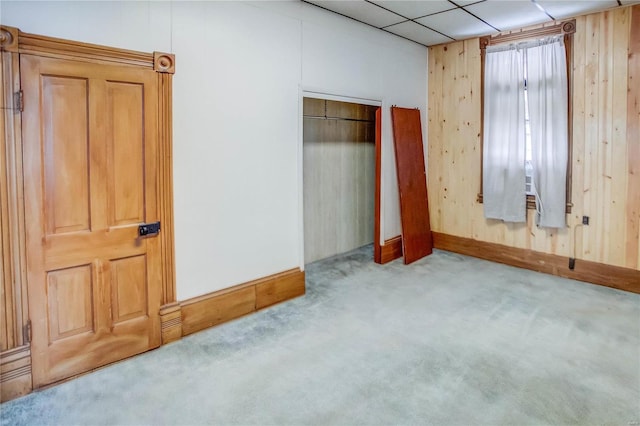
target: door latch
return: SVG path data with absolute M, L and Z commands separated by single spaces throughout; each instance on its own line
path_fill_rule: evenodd
M 159 233 L 160 231 L 160 223 L 158 220 L 158 222 L 139 225 L 138 232 L 140 237 L 141 236 L 154 235 Z

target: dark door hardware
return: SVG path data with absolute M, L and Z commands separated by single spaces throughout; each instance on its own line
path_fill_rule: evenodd
M 156 223 L 152 223 L 144 224 L 140 225 L 138 229 L 139 236 L 143 236 L 152 235 L 158 234 L 160 231 L 160 222 L 154 222 Z

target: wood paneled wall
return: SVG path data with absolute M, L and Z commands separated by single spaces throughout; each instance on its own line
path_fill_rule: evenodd
M 572 197 L 573 209 L 568 218 L 568 228 L 558 230 L 537 228 L 534 223 L 534 210 L 529 210 L 527 224 L 510 224 L 484 218 L 482 205 L 475 200 L 480 189 L 481 159 L 480 139 L 481 109 L 479 40 L 473 39 L 433 47 L 429 49 L 428 140 L 429 165 L 428 179 L 432 229 L 437 232 L 563 256 L 572 257 L 575 243 L 575 258 L 640 270 L 640 139 L 638 130 L 640 123 L 640 62 L 639 58 L 640 5 L 577 17 L 574 44 L 572 101 L 573 105 Z M 589 226 L 580 226 L 584 214 L 590 217 Z
M 304 241 L 305 263 L 336 255 L 373 242 L 375 166 L 375 107 L 351 103 L 305 98 L 303 123 Z

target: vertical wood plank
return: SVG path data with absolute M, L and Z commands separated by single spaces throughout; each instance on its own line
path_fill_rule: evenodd
M 609 245 L 605 242 L 610 235 L 610 219 L 612 206 L 611 199 L 611 150 L 612 140 L 611 136 L 612 110 L 612 96 L 611 83 L 613 62 L 611 52 L 613 48 L 612 43 L 612 31 L 611 12 L 603 12 L 601 16 L 599 36 L 599 91 L 598 114 L 598 181 L 597 203 L 598 215 L 595 222 L 597 231 L 596 238 L 596 246 L 599 252 L 598 258 L 610 263 Z
M 479 51 L 479 45 L 472 40 L 465 40 L 462 58 L 462 67 L 464 71 L 463 84 L 463 104 L 464 112 L 460 116 L 461 137 L 460 158 L 461 166 L 470 171 L 469 175 L 463 176 L 461 183 L 464 189 L 464 196 L 460 201 L 460 209 L 464 211 L 461 220 L 462 228 L 458 234 L 469 235 L 473 232 L 472 222 L 468 220 L 468 215 L 473 209 L 476 199 L 475 195 L 477 178 L 473 178 L 471 173 L 479 173 L 478 164 L 475 157 L 477 138 L 475 129 L 477 121 L 470 119 L 478 113 L 479 99 L 479 91 L 474 92 L 474 80 L 479 74 Z
M 625 266 L 626 214 L 628 164 L 626 160 L 627 146 L 627 79 L 629 20 L 629 8 L 623 8 L 612 11 L 612 39 L 609 53 L 612 57 L 611 91 L 612 95 L 611 116 L 611 159 L 610 182 L 611 196 L 608 222 L 609 226 L 609 231 L 605 238 L 609 248 L 609 259 L 608 263 L 619 266 Z
M 455 103 L 450 101 L 446 97 L 451 96 L 456 82 L 454 63 L 455 65 L 455 53 L 457 46 L 460 42 L 456 42 L 443 46 L 442 73 L 448 78 L 443 78 L 442 91 L 441 95 L 443 99 L 442 108 L 443 115 L 442 120 L 442 133 L 441 142 L 442 146 L 441 150 L 440 159 L 442 165 L 440 186 L 438 195 L 440 200 L 441 207 L 441 228 L 447 232 L 455 233 L 456 231 L 452 223 L 452 210 L 448 192 L 450 184 L 450 175 L 451 163 L 450 152 L 454 145 L 450 143 L 453 138 L 453 130 L 451 125 L 456 118 L 456 114 L 453 110 Z
M 450 96 L 458 102 L 459 114 L 453 115 L 450 120 L 450 124 L 452 133 L 452 138 L 457 141 L 463 141 L 461 122 L 463 121 L 468 109 L 465 101 L 464 90 L 464 79 L 465 75 L 464 64 L 464 59 L 465 53 L 464 40 L 452 46 L 456 48 L 452 51 L 454 82 L 451 89 Z M 451 221 L 450 225 L 456 234 L 463 233 L 462 224 L 466 222 L 464 217 L 466 214 L 463 205 L 463 198 L 454 192 L 448 198 L 450 203 L 451 215 L 450 214 Z M 464 148 L 464 143 L 451 144 L 449 151 L 450 157 L 447 169 L 449 171 L 455 170 L 459 167 L 464 167 L 461 155 Z M 464 188 L 465 175 L 464 174 L 454 178 L 453 173 L 449 173 L 447 192 L 457 191 Z M 456 180 L 460 185 L 453 186 Z M 461 190 L 459 195 L 463 195 L 465 191 Z
M 631 14 L 629 40 L 628 75 L 627 114 L 627 146 L 628 176 L 626 218 L 626 241 L 625 266 L 640 270 L 640 5 L 631 7 Z
M 597 118 L 599 101 L 598 97 L 599 65 L 598 37 L 599 31 L 599 15 L 588 15 L 586 19 L 586 33 L 584 50 L 585 58 L 585 162 L 584 201 L 584 215 L 593 216 L 597 214 L 598 206 L 597 194 L 598 190 L 598 134 L 599 130 Z M 585 226 L 583 240 L 585 245 L 584 258 L 588 260 L 597 260 L 597 242 L 595 238 L 597 224 L 592 220 L 590 226 Z
M 585 119 L 586 115 L 585 106 L 585 91 L 586 81 L 585 72 L 586 54 L 585 50 L 586 42 L 586 16 L 576 18 L 576 31 L 574 35 L 573 58 L 573 110 L 572 169 L 572 194 L 571 198 L 573 204 L 572 213 L 574 229 L 571 244 L 572 249 L 570 255 L 572 257 L 584 258 L 585 246 L 583 242 L 585 231 L 582 226 L 575 228 L 575 224 L 581 224 L 581 219 L 585 210 L 584 190 L 585 186 Z
M 481 167 L 480 130 L 482 117 L 481 116 L 481 55 L 478 39 L 470 39 L 465 42 L 466 46 L 465 50 L 469 54 L 466 66 L 468 74 L 469 96 L 470 107 L 468 116 L 464 117 L 466 121 L 467 131 L 466 135 L 467 153 L 466 169 L 469 174 L 466 187 L 467 191 L 468 213 L 472 213 L 475 218 L 479 215 L 476 212 L 480 211 L 482 219 L 482 206 L 477 201 L 477 195 L 481 190 L 479 177 L 482 172 Z M 477 230 L 476 221 L 467 217 L 467 221 L 469 224 L 469 231 L 467 235 L 471 235 L 477 239 Z
M 441 128 L 442 124 L 442 78 L 443 74 L 440 70 L 441 64 L 442 46 L 429 47 L 428 62 L 428 108 L 427 112 L 428 128 L 428 167 L 427 171 L 429 190 L 429 204 L 432 208 L 431 215 L 431 224 L 433 231 L 442 232 L 441 217 L 441 205 L 440 190 L 442 177 L 441 172 L 441 155 L 440 148 L 442 144 L 441 140 L 442 134 Z

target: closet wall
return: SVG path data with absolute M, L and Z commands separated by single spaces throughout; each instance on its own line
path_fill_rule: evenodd
M 375 112 L 378 107 L 342 102 L 305 98 L 303 106 L 303 148 L 304 242 L 304 258 L 307 263 L 351 250 L 373 242 L 375 170 Z

